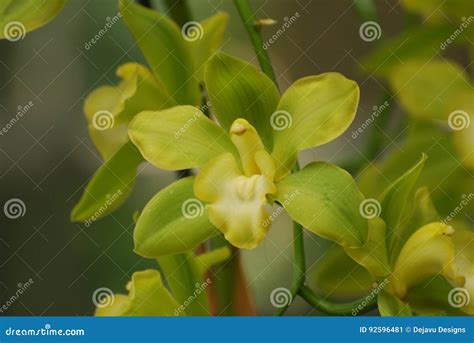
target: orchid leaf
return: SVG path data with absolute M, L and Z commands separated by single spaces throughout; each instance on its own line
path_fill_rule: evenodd
M 378 296 L 378 307 L 379 311 L 382 316 L 412 316 L 412 311 L 409 305 L 387 291 L 382 289 Z
M 196 199 L 193 190 L 194 177 L 188 177 L 175 182 L 162 190 L 150 200 L 143 210 L 139 218 L 134 231 L 135 252 L 142 256 L 150 258 L 155 258 L 163 255 L 174 254 L 188 251 L 194 248 L 200 243 L 218 233 L 209 221 L 207 210 L 203 203 Z
M 276 161 L 277 171 L 276 176 L 277 180 L 289 173 L 296 161 L 298 152 L 304 149 L 318 146 L 330 142 L 339 136 L 348 128 L 355 116 L 359 98 L 359 89 L 357 83 L 337 73 L 326 73 L 321 75 L 305 77 L 297 81 L 284 93 L 272 118 L 272 127 L 274 131 L 274 145 L 272 156 Z

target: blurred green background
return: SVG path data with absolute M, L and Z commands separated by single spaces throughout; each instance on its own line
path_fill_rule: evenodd
M 18 284 L 33 279 L 35 283 L 1 315 L 92 315 L 94 310 L 92 294 L 98 287 L 107 287 L 122 293 L 132 273 L 156 264 L 133 253 L 133 212 L 141 209 L 156 192 L 175 179 L 174 173 L 161 171 L 149 165 L 140 174 L 132 195 L 118 211 L 88 227 L 70 222 L 69 214 L 89 179 L 102 162 L 91 143 L 82 109 L 85 96 L 97 86 L 116 83 L 115 69 L 124 62 L 144 60 L 122 21 L 115 24 L 98 42 L 88 49 L 84 46 L 117 12 L 117 0 L 70 0 L 61 14 L 50 24 L 26 35 L 25 39 L 18 42 L 0 41 L 0 126 L 6 125 L 15 115 L 18 107 L 33 102 L 31 109 L 0 138 L 0 202 L 2 206 L 8 199 L 19 198 L 26 204 L 26 215 L 13 221 L 0 214 L 0 306 L 17 291 Z M 361 88 L 361 101 L 357 118 L 345 136 L 325 146 L 305 152 L 300 156 L 303 164 L 311 160 L 325 160 L 340 164 L 360 154 L 367 132 L 355 140 L 350 138 L 351 131 L 360 125 L 380 102 L 383 86 L 379 81 L 361 71 L 360 59 L 377 46 L 375 42 L 364 42 L 359 35 L 360 20 L 351 0 L 253 0 L 252 4 L 259 18 L 273 18 L 280 23 L 263 29 L 264 42 L 273 35 L 284 21 L 298 12 L 300 16 L 269 49 L 282 90 L 299 77 L 330 71 L 338 71 L 357 81 Z M 244 265 L 259 314 L 270 314 L 274 311 L 268 296 L 275 287 L 289 287 L 291 282 L 292 232 L 290 219 L 282 214 L 278 219 L 262 245 L 253 251 L 243 253 Z M 231 14 L 223 50 L 248 61 L 255 56 L 237 13 L 230 0 L 190 0 L 193 19 L 201 20 L 220 10 Z M 383 39 L 396 35 L 402 28 L 407 16 L 395 1 L 377 1 Z M 307 233 L 306 245 L 309 266 L 316 261 L 328 244 Z M 311 314 L 312 310 L 298 299 L 287 314 Z M 463 61 L 462 54 L 455 58 Z

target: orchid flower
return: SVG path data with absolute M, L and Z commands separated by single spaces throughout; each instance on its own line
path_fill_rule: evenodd
M 289 87 L 281 97 L 270 79 L 250 65 L 223 53 L 217 53 L 208 63 L 205 73 L 205 80 L 216 123 L 198 109 L 191 106 L 179 106 L 161 111 L 145 111 L 137 114 L 129 126 L 129 136 L 146 160 L 161 169 L 176 170 L 187 168 L 200 168 L 197 176 L 178 181 L 158 193 L 145 207 L 137 223 L 134 235 L 136 252 L 143 256 L 152 257 L 189 250 L 220 231 L 233 246 L 248 249 L 257 248 L 272 224 L 271 205 L 276 202 L 283 206 L 294 219 L 319 235 L 354 246 L 362 246 L 366 238 L 367 220 L 346 210 L 347 204 L 359 204 L 363 198 L 350 175 L 336 166 L 323 162 L 311 163 L 299 172 L 290 174 L 299 151 L 329 142 L 344 132 L 353 120 L 359 100 L 359 90 L 356 83 L 337 73 L 328 73 L 302 78 Z

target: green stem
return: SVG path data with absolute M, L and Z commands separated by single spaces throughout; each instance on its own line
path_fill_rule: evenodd
M 319 297 L 309 288 L 307 286 L 303 286 L 299 289 L 298 293 L 303 299 L 318 310 L 327 314 L 339 316 L 349 315 L 353 315 L 362 314 L 368 312 L 377 308 L 377 297 L 374 295 L 371 297 L 368 296 L 350 303 L 333 303 Z
M 296 222 L 293 222 L 294 257 L 293 266 L 293 280 L 291 290 L 292 298 L 289 304 L 277 311 L 276 315 L 282 316 L 291 304 L 291 301 L 298 295 L 304 299 L 319 310 L 328 314 L 341 315 L 349 314 L 361 304 L 367 298 L 351 303 L 332 303 L 326 300 L 320 298 L 309 288 L 305 284 L 305 274 L 306 268 L 304 244 L 303 227 Z M 234 0 L 234 3 L 238 10 L 243 23 L 249 35 L 263 72 L 273 81 L 278 89 L 278 85 L 270 59 L 267 52 L 263 47 L 263 42 L 258 29 L 255 16 L 248 0 Z M 357 313 L 367 312 L 377 306 L 376 299 L 372 299 L 370 303 Z M 294 173 L 300 169 L 297 163 L 293 169 Z
M 252 9 L 248 0 L 234 0 L 234 3 L 239 13 L 243 23 L 249 35 L 251 41 L 254 47 L 258 59 L 263 72 L 274 82 L 278 89 L 278 84 L 268 53 L 266 49 L 264 49 L 264 44 L 258 28 L 255 15 Z

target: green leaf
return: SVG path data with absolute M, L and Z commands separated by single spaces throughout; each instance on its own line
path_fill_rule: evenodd
M 381 217 L 385 222 L 387 226 L 386 233 L 386 240 L 389 253 L 390 255 L 395 239 L 399 238 L 398 232 L 402 217 L 405 213 L 406 206 L 414 191 L 414 187 L 423 168 L 427 157 L 424 153 L 419 162 L 401 176 L 385 190 L 381 197 Z
M 357 83 L 337 73 L 326 73 L 316 76 L 309 76 L 296 81 L 284 94 L 281 99 L 272 121 L 272 125 L 274 129 L 274 147 L 272 155 L 277 162 L 276 180 L 289 173 L 297 159 L 297 153 L 301 150 L 321 145 L 331 141 L 340 135 L 348 128 L 355 116 L 359 98 L 359 89 Z
M 355 299 L 363 296 L 371 291 L 374 280 L 365 268 L 350 258 L 340 245 L 335 245 L 330 248 L 318 262 L 314 264 L 309 273 L 309 284 L 311 288 L 316 290 L 320 293 L 331 298 L 341 299 Z
M 405 107 L 409 114 L 419 118 L 446 120 L 451 112 L 457 109 L 455 105 L 451 104 L 450 99 L 460 92 L 472 89 L 468 79 L 463 69 L 456 64 L 444 61 L 433 60 L 428 62 L 421 60 L 413 60 L 394 68 L 389 76 L 389 80 L 402 105 Z
M 157 270 L 148 269 L 144 271 L 136 272 L 132 275 L 132 281 L 126 286 L 129 291 L 129 296 L 119 294 L 113 297 L 113 302 L 108 297 L 103 304 L 97 307 L 95 315 L 98 316 L 174 316 L 180 305 L 164 285 L 163 285 L 160 274 Z M 178 313 L 179 316 L 185 313 Z
M 293 219 L 315 234 L 338 243 L 345 247 L 360 247 L 366 243 L 368 232 L 368 221 L 359 214 L 359 206 L 362 201 L 363 197 L 350 174 L 338 167 L 324 162 L 315 162 L 308 165 L 300 171 L 289 175 L 277 183 L 277 193 L 274 198 L 281 203 Z
M 184 39 L 178 26 L 172 20 L 156 11 L 148 9 L 142 6 L 126 0 L 121 0 L 119 7 L 120 11 L 123 15 L 124 20 L 157 78 L 162 81 L 171 96 L 175 99 L 178 104 L 199 105 L 201 100 L 198 80 L 194 75 L 195 71 L 189 47 Z
M 135 252 L 142 256 L 150 258 L 155 258 L 163 255 L 180 253 L 193 249 L 200 243 L 216 234 L 217 231 L 208 220 L 208 215 L 206 207 L 195 196 L 193 190 L 194 177 L 188 177 L 175 182 L 162 190 L 150 200 L 142 212 L 139 218 L 134 231 Z
M 409 304 L 406 303 L 401 300 L 387 291 L 384 290 L 378 294 L 378 307 L 379 311 L 382 316 L 412 316 L 412 311 Z
M 219 48 L 221 46 L 224 39 L 225 30 L 228 22 L 229 16 L 225 12 L 220 12 L 208 18 L 201 22 L 202 28 L 202 37 L 199 39 L 193 39 L 188 42 L 190 46 L 194 63 L 194 67 L 197 73 L 196 77 L 200 80 L 204 80 L 204 75 L 205 65 L 208 60 Z
M 145 111 L 138 114 L 129 126 L 129 135 L 134 144 L 138 147 L 144 157 L 150 162 L 159 168 L 167 170 L 179 170 L 201 166 L 211 159 L 225 152 L 232 152 L 236 157 L 238 154 L 227 133 L 208 118 L 197 108 L 190 106 L 179 106 L 157 112 Z
M 219 122 L 224 129 L 229 130 L 233 122 L 239 118 L 244 118 L 257 130 L 267 148 L 271 149 L 272 143 L 272 128 L 270 125 L 270 118 L 277 106 L 279 98 L 279 93 L 276 87 L 270 79 L 264 74 L 251 65 L 245 62 L 223 53 L 216 53 L 209 61 L 205 73 L 205 80 L 209 97 L 211 101 L 213 110 Z
M 85 189 L 81 198 L 72 211 L 71 216 L 71 221 L 94 221 L 103 217 L 109 214 L 119 207 L 127 198 L 133 187 L 135 180 L 138 166 L 143 160 L 139 152 L 131 143 L 127 143 L 121 148 L 107 161 L 98 169 Z
M 458 18 L 465 16 L 469 13 L 474 13 L 474 3 L 470 1 L 460 0 L 451 0 L 448 2 L 441 0 L 425 0 L 421 1 L 417 0 L 402 0 L 401 3 L 405 9 L 411 12 L 418 13 L 428 18 L 432 16 L 437 17 L 445 18 L 446 15 Z
M 442 48 L 440 43 L 450 36 L 455 29 L 454 25 L 447 24 L 429 25 L 417 26 L 407 30 L 394 38 L 382 42 L 375 52 L 364 59 L 362 69 L 366 72 L 374 73 L 379 76 L 388 77 L 395 67 L 396 68 L 414 59 L 427 61 L 434 56 L 439 53 Z
M 59 14 L 65 4 L 65 0 L 24 0 L 20 1 L 16 0 L 2 0 L 0 3 L 0 39 L 7 39 L 11 41 L 17 41 L 23 38 L 25 34 L 46 24 Z
M 197 265 L 193 253 L 187 253 L 164 256 L 157 259 L 161 269 L 166 278 L 167 283 L 177 301 L 183 305 L 183 308 L 179 308 L 178 311 L 185 311 L 187 315 L 200 316 L 210 315 L 207 294 L 205 290 L 209 284 L 203 282 L 203 275 Z

